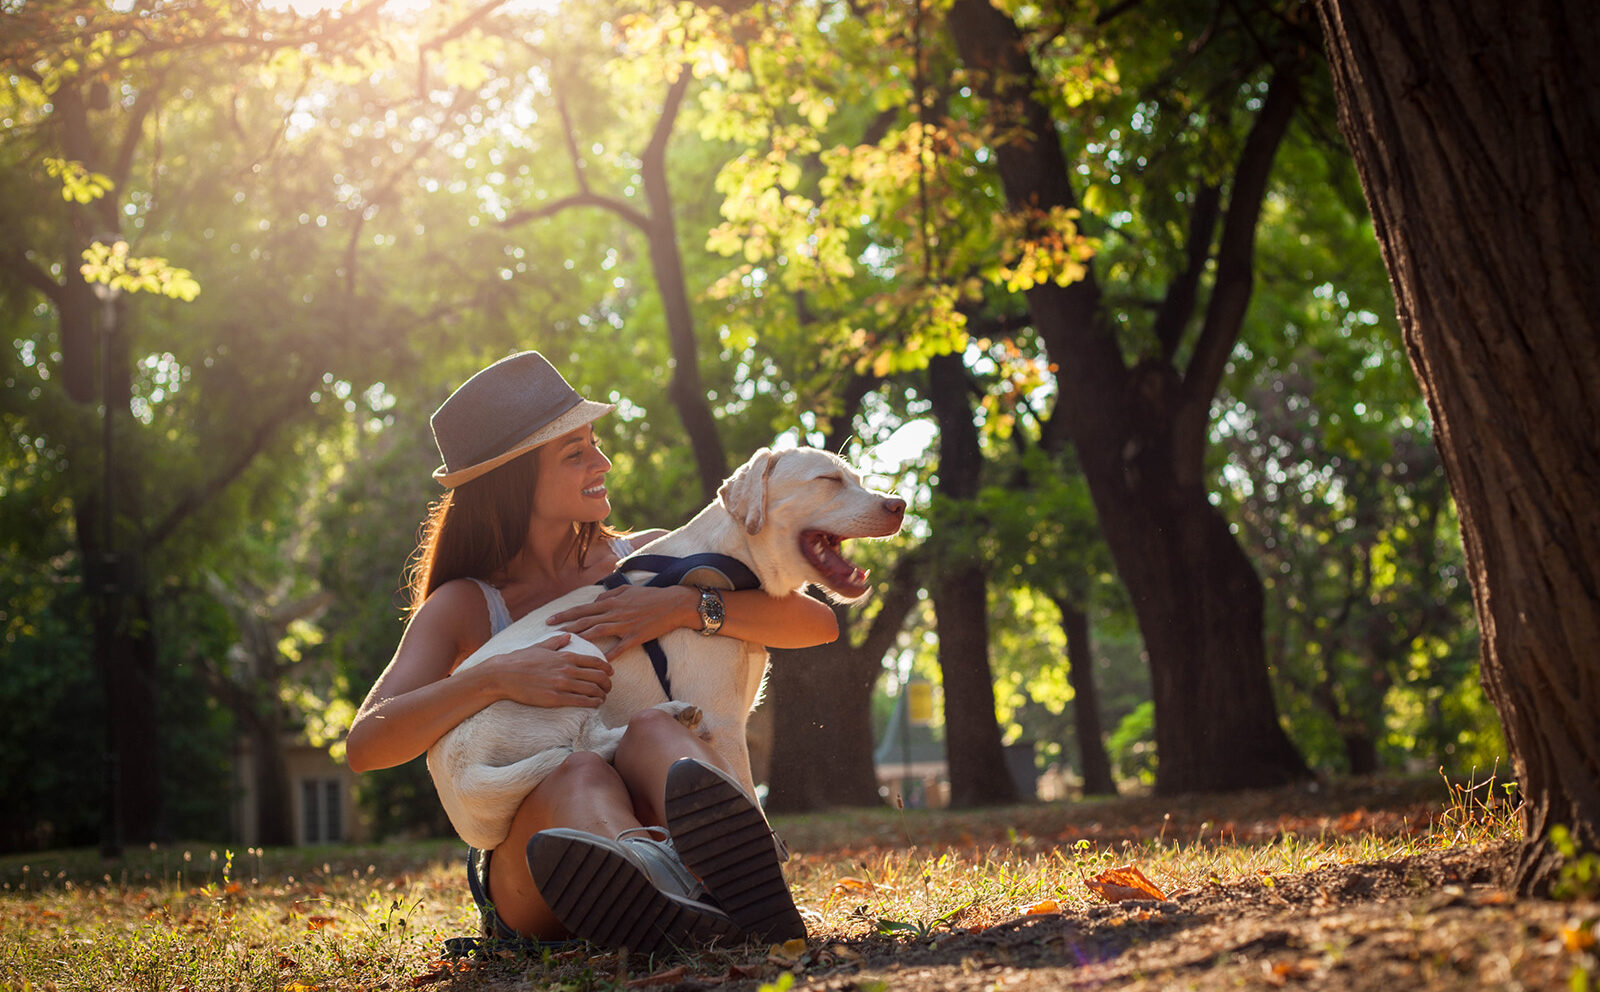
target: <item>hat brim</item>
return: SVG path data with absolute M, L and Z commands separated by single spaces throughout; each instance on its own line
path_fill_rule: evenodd
M 453 488 L 473 479 L 571 431 L 590 423 L 613 410 L 615 405 L 585 400 L 581 401 L 534 433 L 493 458 L 453 471 L 442 465 L 433 472 L 433 477 L 447 488 Z

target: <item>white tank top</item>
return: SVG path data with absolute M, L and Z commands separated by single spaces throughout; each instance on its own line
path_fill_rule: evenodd
M 499 589 L 481 579 L 473 578 L 485 597 L 488 611 L 491 638 L 510 625 L 512 619 L 502 593 Z M 619 560 L 632 552 L 633 548 L 630 540 L 625 537 L 617 537 L 609 540 L 609 546 Z

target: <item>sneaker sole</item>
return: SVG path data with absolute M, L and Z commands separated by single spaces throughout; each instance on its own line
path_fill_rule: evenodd
M 537 833 L 529 843 L 527 857 L 532 876 L 551 910 L 577 936 L 609 948 L 622 948 L 646 954 L 706 944 L 720 938 L 730 943 L 739 939 L 739 929 L 729 918 L 704 905 L 672 896 L 655 887 L 626 857 L 576 838 Z
M 795 905 L 776 856 L 772 834 L 764 816 L 735 783 L 711 767 L 689 758 L 676 762 L 669 771 L 666 789 L 666 817 L 673 844 L 684 864 L 699 877 L 718 904 L 740 929 L 769 943 L 807 937 L 805 925 Z

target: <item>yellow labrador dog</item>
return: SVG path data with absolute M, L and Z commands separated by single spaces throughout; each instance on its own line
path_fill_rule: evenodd
M 601 708 L 539 708 L 501 700 L 463 721 L 431 747 L 426 762 L 444 807 L 461 839 L 482 850 L 497 847 L 508 834 L 512 815 L 525 797 L 576 748 L 612 758 L 628 719 L 646 707 L 664 708 L 692 727 L 735 769 L 746 793 L 755 796 L 746 741 L 746 724 L 766 676 L 767 652 L 762 646 L 723 636 L 703 637 L 694 630 L 678 630 L 661 638 L 673 698 L 669 700 L 643 647 L 630 650 L 615 661 L 612 688 Z M 819 449 L 770 450 L 763 448 L 724 482 L 715 501 L 682 527 L 645 546 L 637 554 L 682 557 L 710 552 L 730 556 L 747 565 L 767 593 L 781 597 L 817 583 L 840 601 L 854 602 L 867 594 L 867 573 L 840 555 L 843 539 L 885 537 L 898 532 L 906 506 L 904 500 L 865 488 L 859 476 L 844 460 Z M 599 585 L 580 588 L 517 620 L 461 663 L 458 672 L 488 658 L 552 637 L 546 617 L 592 600 L 604 590 Z M 703 570 L 684 577 L 684 583 L 728 588 L 733 584 L 720 572 Z M 575 636 L 565 649 L 601 654 L 600 648 Z M 630 581 L 644 581 L 649 573 L 629 573 Z

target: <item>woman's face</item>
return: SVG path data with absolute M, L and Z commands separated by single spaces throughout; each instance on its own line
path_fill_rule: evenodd
M 539 519 L 576 523 L 600 522 L 607 517 L 611 509 L 604 480 L 612 464 L 601 451 L 589 425 L 585 425 L 556 439 L 539 449 L 534 505 L 534 516 Z

